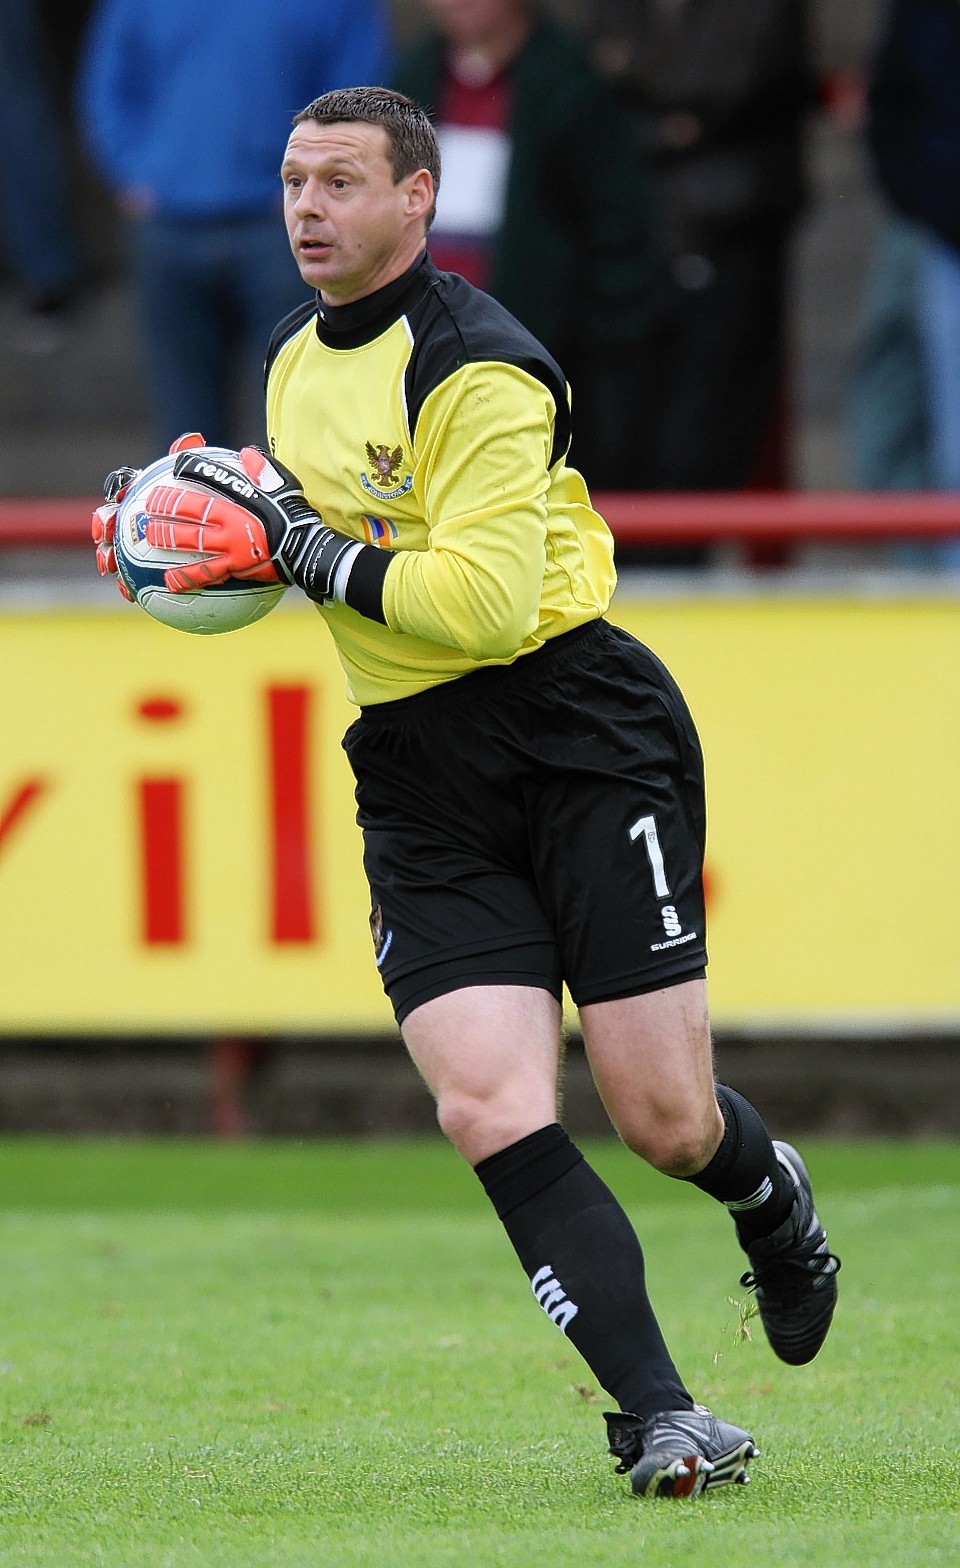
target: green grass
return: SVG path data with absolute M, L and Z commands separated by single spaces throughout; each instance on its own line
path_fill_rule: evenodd
M 637 1502 L 605 1453 L 602 1395 L 569 1344 L 540 1314 L 475 1179 L 438 1140 L 416 1144 L 228 1145 L 5 1140 L 0 1153 L 0 1563 L 32 1568 L 102 1563 L 121 1568 L 277 1568 L 323 1564 L 385 1568 L 622 1568 L 732 1568 L 736 1563 L 891 1568 L 960 1563 L 960 1333 L 956 1311 L 960 1147 L 948 1144 L 805 1144 L 833 1242 L 844 1258 L 841 1305 L 828 1346 L 810 1369 L 781 1367 L 757 1330 L 748 1342 L 737 1337 L 740 1258 L 725 1218 L 696 1191 L 655 1176 L 611 1142 L 590 1148 L 596 1165 L 625 1200 L 646 1245 L 652 1293 L 683 1373 L 698 1397 L 754 1432 L 763 1451 L 750 1488 L 726 1488 L 690 1504 Z

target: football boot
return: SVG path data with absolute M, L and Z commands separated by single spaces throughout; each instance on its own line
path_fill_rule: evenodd
M 792 1365 L 805 1365 L 816 1356 L 826 1338 L 837 1302 L 837 1277 L 841 1260 L 830 1251 L 826 1235 L 815 1210 L 809 1175 L 801 1157 L 791 1145 L 775 1140 L 774 1145 L 780 1165 L 795 1187 L 796 1197 L 789 1216 L 771 1235 L 751 1242 L 746 1249 L 752 1268 L 741 1277 L 741 1284 L 754 1292 L 761 1321 L 772 1349 L 781 1360 Z
M 664 1411 L 645 1419 L 628 1412 L 605 1412 L 610 1450 L 618 1460 L 617 1473 L 630 1473 L 632 1491 L 640 1497 L 692 1498 L 709 1488 L 724 1484 L 748 1482 L 747 1465 L 759 1452 L 749 1433 L 717 1418 L 705 1407 L 697 1404 L 691 1409 Z

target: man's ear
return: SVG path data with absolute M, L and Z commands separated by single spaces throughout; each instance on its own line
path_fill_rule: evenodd
M 426 218 L 433 206 L 435 193 L 433 177 L 426 168 L 417 171 L 407 178 L 407 214 L 412 218 Z

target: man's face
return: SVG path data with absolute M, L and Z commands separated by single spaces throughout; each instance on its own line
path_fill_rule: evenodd
M 293 127 L 282 166 L 285 223 L 291 248 L 305 282 L 332 304 L 346 304 L 375 290 L 405 271 L 423 245 L 426 214 L 432 202 L 432 180 L 424 169 L 394 184 L 386 131 L 382 127 L 356 122 L 323 124 L 308 120 Z
M 518 18 L 526 15 L 525 0 L 426 0 L 426 7 L 432 21 L 448 41 L 463 48 L 482 45 L 497 37 L 504 29 L 516 25 Z

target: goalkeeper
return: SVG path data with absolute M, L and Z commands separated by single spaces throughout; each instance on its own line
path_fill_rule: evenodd
M 730 1211 L 772 1350 L 792 1365 L 810 1362 L 824 1341 L 835 1305 L 837 1271 L 799 1154 L 771 1137 L 753 1106 L 714 1078 L 705 980 L 703 768 L 697 734 L 679 689 L 654 654 L 605 618 L 615 583 L 611 536 L 577 472 L 565 465 L 572 416 L 563 372 L 536 341 L 492 299 L 432 264 L 425 246 L 440 172 L 436 133 L 417 105 L 380 87 L 327 93 L 296 116 L 282 167 L 286 226 L 296 262 L 316 296 L 277 327 L 267 356 L 266 389 L 270 454 L 248 447 L 234 471 L 218 470 L 187 444 L 178 456 L 179 473 L 207 484 L 208 495 L 167 486 L 146 500 L 152 542 L 206 552 L 207 560 L 170 571 L 169 586 L 185 591 L 232 574 L 296 583 L 314 602 L 333 636 L 358 713 L 343 742 L 356 778 L 375 958 L 410 1055 L 436 1099 L 440 1126 L 478 1175 L 545 1312 L 576 1347 L 616 1407 L 606 1418 L 609 1447 L 639 1495 L 684 1496 L 746 1477 L 753 1437 L 695 1402 L 671 1356 L 647 1295 L 641 1246 L 623 1210 L 558 1123 L 563 982 L 577 1004 L 590 1070 L 623 1142 L 664 1174 L 690 1182 Z M 109 505 L 99 515 L 101 565 L 111 567 Z

